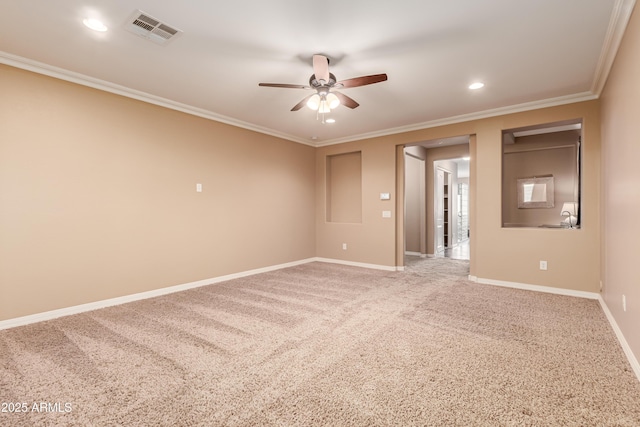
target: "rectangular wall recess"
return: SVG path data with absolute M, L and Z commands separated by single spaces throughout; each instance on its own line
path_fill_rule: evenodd
M 362 175 L 361 152 L 352 152 L 343 154 L 328 156 L 326 160 L 326 218 L 327 222 L 349 223 L 362 223 Z

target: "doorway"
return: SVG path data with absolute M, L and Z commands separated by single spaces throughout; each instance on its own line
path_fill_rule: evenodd
M 470 210 L 469 135 L 442 140 L 430 141 L 404 146 L 404 224 L 403 247 L 405 257 L 419 256 L 424 258 L 445 257 L 470 260 Z
M 456 215 L 452 220 L 456 222 L 457 229 L 453 238 L 456 243 L 445 249 L 444 256 L 449 258 L 466 260 L 470 260 L 470 250 L 469 239 L 470 235 L 469 222 L 469 187 L 468 182 L 458 182 L 457 195 L 457 205 L 458 207 Z M 458 177 L 459 181 L 464 181 L 464 178 Z
M 434 216 L 435 218 L 435 247 L 436 255 L 444 255 L 445 249 L 449 248 L 451 243 L 451 233 L 452 229 L 451 218 L 451 202 L 449 197 L 450 193 L 451 179 L 451 172 L 437 165 L 436 170 L 436 176 L 434 192 L 435 196 L 434 200 L 435 212 Z

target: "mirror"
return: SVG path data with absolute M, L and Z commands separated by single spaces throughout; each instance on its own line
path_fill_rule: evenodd
M 554 208 L 554 179 L 552 175 L 548 177 L 537 178 L 539 177 L 517 179 L 518 201 L 518 209 L 536 208 Z

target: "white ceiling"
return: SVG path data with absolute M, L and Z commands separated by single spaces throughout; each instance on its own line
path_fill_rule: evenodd
M 519 110 L 596 98 L 599 94 L 635 0 L 410 0 L 380 1 L 238 0 L 232 1 L 192 0 L 183 2 L 163 0 L 0 0 L 0 62 L 47 74 L 312 145 L 323 145 Z M 356 110 L 340 107 L 331 114 L 338 122 L 323 125 L 309 108 L 294 112 L 289 110 L 310 92 L 300 89 L 258 87 L 259 82 L 307 84 L 312 71 L 311 56 L 319 52 L 331 58 L 330 69 L 339 80 L 371 74 L 388 73 L 388 82 L 341 90 L 361 104 Z M 184 32 L 163 47 L 125 31 L 124 25 L 137 8 Z M 85 17 L 100 18 L 110 30 L 99 34 L 82 26 Z M 478 79 L 487 85 L 478 91 L 470 91 L 467 86 Z

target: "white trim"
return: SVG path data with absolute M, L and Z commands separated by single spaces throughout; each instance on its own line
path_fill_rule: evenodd
M 405 251 L 405 255 L 410 256 L 423 257 L 424 255 L 419 252 L 411 251 Z
M 474 281 L 478 283 L 511 288 L 542 292 L 577 297 L 591 299 L 596 299 L 600 298 L 600 293 L 559 288 L 514 282 L 505 281 L 481 278 L 476 277 Z
M 319 142 L 312 142 L 299 137 L 218 114 L 207 110 L 191 106 L 95 78 L 8 53 L 0 50 L 0 63 L 44 75 L 134 99 L 144 102 L 245 129 L 314 147 L 320 147 L 420 130 L 486 118 L 591 100 L 598 98 L 598 94 L 591 92 L 584 92 L 508 106 L 440 119 L 341 138 Z M 634 0 L 617 0 L 621 1 L 636 1 Z
M 325 258 L 316 257 L 275 265 L 188 283 L 120 297 L 30 315 L 17 318 L 0 321 L 0 330 L 21 326 L 108 307 L 160 296 L 235 279 L 268 272 L 314 262 L 331 263 L 389 271 L 405 271 L 404 265 L 395 267 Z M 488 279 L 484 279 L 469 275 L 468 280 L 479 283 L 521 289 L 594 299 L 598 300 L 621 345 L 626 356 L 636 376 L 640 382 L 640 364 L 636 358 L 601 295 L 597 293 L 578 291 Z
M 211 111 L 195 107 L 164 98 L 106 81 L 81 74 L 15 55 L 0 51 L 0 63 L 62 80 L 145 102 L 210 120 L 228 124 L 233 126 L 268 135 L 314 147 L 316 145 L 298 137 L 268 128 L 218 114 Z
M 602 93 L 612 67 L 635 4 L 636 0 L 616 0 L 611 16 L 608 28 L 594 75 L 591 92 L 598 96 Z
M 365 139 L 369 139 L 431 128 L 460 123 L 487 118 L 557 106 L 597 99 L 598 96 L 588 91 L 569 95 L 529 102 L 461 115 L 415 124 L 399 127 L 331 140 L 316 143 L 315 147 L 320 147 L 345 143 Z
M 404 267 L 396 266 L 390 266 L 374 264 L 357 262 L 335 259 L 316 257 L 314 261 L 327 263 L 331 263 L 351 266 L 358 267 L 388 271 L 401 271 L 400 268 L 404 269 Z
M 213 284 L 244 277 L 273 271 L 317 261 L 314 257 L 297 261 L 265 267 L 197 281 L 139 293 L 64 308 L 6 320 L 0 322 L 0 330 L 16 327 L 66 316 L 136 301 L 155 297 Z
M 88 303 L 16 318 L 0 321 L 0 330 L 26 325 L 34 323 L 108 307 L 160 296 L 235 279 L 273 271 L 313 262 L 322 262 L 347 265 L 366 268 L 389 271 L 404 271 L 404 266 L 388 266 L 324 258 L 314 257 L 301 260 L 221 276 L 144 292 Z
M 598 300 L 611 326 L 614 331 L 617 338 L 638 380 L 640 381 L 640 364 L 635 356 L 613 316 L 601 295 L 600 294 Z
M 598 300 L 632 368 L 638 380 L 640 381 L 640 364 L 634 354 L 605 302 L 600 293 L 557 288 L 496 280 L 479 278 L 475 276 L 469 275 L 469 280 L 478 283 L 505 287 L 557 294 Z

